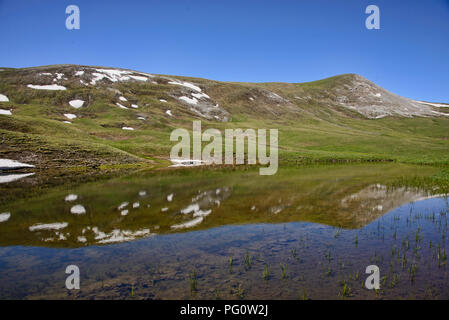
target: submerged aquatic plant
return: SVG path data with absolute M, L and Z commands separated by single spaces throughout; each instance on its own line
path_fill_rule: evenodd
M 268 265 L 266 265 L 262 275 L 264 280 L 269 280 L 270 276 L 270 273 Z
M 195 293 L 197 290 L 197 275 L 195 270 L 194 269 L 190 276 L 190 290 L 191 294 Z
M 244 262 L 246 272 L 247 271 L 251 268 L 252 264 L 252 260 L 251 256 L 248 251 L 244 258 Z
M 282 279 L 285 279 L 287 276 L 287 266 L 284 264 L 279 265 L 281 266 L 281 275 Z
M 229 273 L 232 274 L 233 262 L 234 262 L 233 257 L 232 255 L 231 255 L 228 260 Z

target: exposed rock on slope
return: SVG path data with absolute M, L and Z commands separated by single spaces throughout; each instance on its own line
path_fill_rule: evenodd
M 331 98 L 335 99 L 335 102 L 345 107 L 358 112 L 369 118 L 380 118 L 388 116 L 399 116 L 403 117 L 424 116 L 448 116 L 446 114 L 435 111 L 431 105 L 405 98 L 392 93 L 378 86 L 370 81 L 359 75 L 351 74 L 353 75 L 347 75 L 340 81 L 336 81 L 332 91 L 329 92 Z

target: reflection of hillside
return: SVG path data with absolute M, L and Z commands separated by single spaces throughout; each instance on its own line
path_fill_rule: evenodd
M 428 195 L 427 193 L 419 190 L 408 190 L 404 187 L 394 188 L 387 188 L 387 186 L 379 184 L 373 184 L 364 188 L 358 192 L 345 197 L 340 201 L 340 206 L 346 217 L 353 221 L 356 226 L 360 227 L 366 225 L 395 208 L 407 203 L 427 199 Z
M 246 176 L 240 172 L 214 172 L 212 177 L 194 172 L 188 175 L 171 175 L 155 176 L 151 174 L 119 178 L 84 185 L 70 190 L 57 188 L 47 194 L 34 197 L 0 208 L 0 214 L 5 213 L 0 221 L 0 246 L 25 245 L 55 247 L 73 247 L 110 244 L 150 237 L 156 235 L 193 231 L 234 224 L 299 222 L 312 222 L 347 228 L 356 228 L 366 225 L 396 207 L 411 201 L 416 201 L 426 197 L 427 193 L 401 188 L 388 188 L 384 185 L 396 174 L 395 166 L 373 167 L 366 170 L 362 166 L 354 168 L 349 167 L 292 169 L 268 179 L 250 173 Z M 399 170 L 396 176 L 402 176 L 405 171 Z

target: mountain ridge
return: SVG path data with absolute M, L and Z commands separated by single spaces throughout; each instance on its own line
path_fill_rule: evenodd
M 264 83 L 224 82 L 200 78 L 151 74 L 130 69 L 65 64 L 22 68 L 1 68 L 0 76 L 0 157 L 23 161 L 39 166 L 72 166 L 111 165 L 140 162 L 149 163 L 168 158 L 170 147 L 169 133 L 177 127 L 191 129 L 192 120 L 202 120 L 205 127 L 276 128 L 280 129 L 280 158 L 288 162 L 321 161 L 395 160 L 428 163 L 449 161 L 447 151 L 449 104 L 417 101 L 399 96 L 356 74 L 344 74 L 306 83 Z

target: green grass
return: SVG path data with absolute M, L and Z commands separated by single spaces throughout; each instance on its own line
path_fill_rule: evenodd
M 9 103 L 0 103 L 0 108 L 13 110 L 13 116 L 0 116 L 0 157 L 21 158 L 25 152 L 34 155 L 34 163 L 45 167 L 52 166 L 55 158 L 59 166 L 74 166 L 77 161 L 81 164 L 96 162 L 102 164 L 142 162 L 155 158 L 168 159 L 170 150 L 175 143 L 169 141 L 171 130 L 181 127 L 191 130 L 193 120 L 198 120 L 190 110 L 169 95 L 174 87 L 166 84 L 116 83 L 95 88 L 73 85 L 66 91 L 45 91 L 26 88 L 16 69 L 9 69 L 0 73 L 0 92 L 11 98 Z M 449 166 L 449 118 L 405 118 L 391 117 L 373 120 L 367 119 L 351 111 L 334 106 L 330 107 L 317 104 L 313 99 L 308 102 L 295 100 L 295 95 L 306 95 L 316 98 L 325 90 L 333 88 L 336 84 L 345 82 L 350 75 L 343 75 L 318 81 L 300 84 L 282 83 L 225 83 L 205 79 L 179 78 L 200 84 L 215 101 L 232 114 L 232 121 L 224 123 L 220 122 L 203 121 L 203 129 L 216 128 L 222 131 L 227 128 L 279 128 L 279 152 L 280 164 L 386 161 Z M 105 88 L 108 86 L 120 90 L 127 99 L 141 106 L 136 110 L 123 110 L 115 106 L 116 94 Z M 270 90 L 281 95 L 290 101 L 290 105 L 279 106 L 262 97 L 264 90 Z M 76 110 L 68 105 L 68 100 L 78 97 L 88 102 L 88 106 Z M 75 113 L 79 117 L 70 125 L 62 123 L 65 113 Z M 123 131 L 121 126 L 132 126 L 136 131 Z M 175 117 L 169 117 L 164 112 L 171 109 Z M 251 96 L 259 96 L 253 104 L 248 100 Z M 137 115 L 145 116 L 146 121 L 138 120 Z M 166 99 L 168 103 L 159 102 L 160 97 Z

